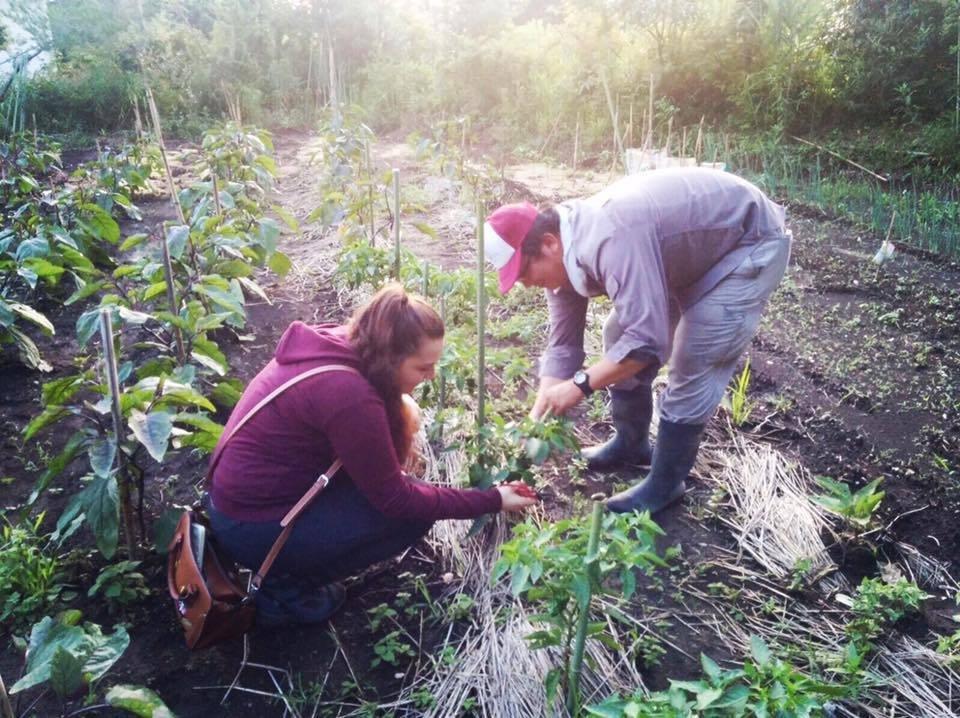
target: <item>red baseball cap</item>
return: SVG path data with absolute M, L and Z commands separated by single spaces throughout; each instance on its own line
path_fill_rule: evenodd
M 501 206 L 489 215 L 484 225 L 484 253 L 487 260 L 499 271 L 499 289 L 502 294 L 506 294 L 518 279 L 522 263 L 521 244 L 534 223 L 539 213 L 536 207 L 528 202 Z

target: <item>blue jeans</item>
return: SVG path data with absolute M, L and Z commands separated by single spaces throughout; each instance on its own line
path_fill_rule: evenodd
M 396 555 L 422 538 L 431 529 L 432 523 L 388 518 L 373 507 L 349 478 L 341 474 L 333 479 L 329 485 L 295 521 L 291 532 L 264 582 L 264 589 L 291 582 L 300 583 L 326 584 L 356 573 L 370 565 Z M 215 539 L 227 556 L 244 567 L 257 570 L 281 531 L 280 520 L 260 522 L 234 520 L 215 509 L 208 497 L 206 505 Z
M 671 303 L 672 346 L 668 366 L 668 385 L 660 404 L 660 417 L 677 424 L 704 424 L 709 421 L 720 402 L 741 356 L 748 346 L 757 329 L 763 309 L 785 273 L 790 253 L 790 236 L 788 232 L 782 239 L 769 240 L 760 244 L 728 275 L 698 301 L 681 314 Z M 628 390 L 653 381 L 660 366 L 653 364 L 629 379 L 617 383 L 615 388 Z M 614 310 L 608 318 L 603 329 L 604 349 L 613 345 L 623 333 Z

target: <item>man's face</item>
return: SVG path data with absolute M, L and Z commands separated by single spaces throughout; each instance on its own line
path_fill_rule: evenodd
M 518 280 L 526 286 L 534 286 L 552 290 L 571 287 L 563 261 L 563 253 L 562 244 L 559 237 L 551 234 L 544 235 L 541 254 L 536 257 L 525 257 Z

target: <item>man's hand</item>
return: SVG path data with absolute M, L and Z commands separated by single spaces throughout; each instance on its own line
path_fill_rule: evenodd
M 550 389 L 564 382 L 565 380 L 553 377 L 541 377 L 537 395 L 534 405 L 529 414 L 530 418 L 536 420 L 540 420 L 547 411 L 545 402 L 547 393 Z
M 557 416 L 561 416 L 581 401 L 584 397 L 583 392 L 570 380 L 563 380 L 544 390 L 542 387 L 534 409 L 540 408 L 540 414 L 533 416 L 537 419 L 548 413 Z

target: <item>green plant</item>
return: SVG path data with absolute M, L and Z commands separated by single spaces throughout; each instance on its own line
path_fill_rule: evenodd
M 59 558 L 49 553 L 50 542 L 37 533 L 45 515 L 41 513 L 32 522 L 23 521 L 16 525 L 9 523 L 5 517 L 0 538 L 0 594 L 3 598 L 0 607 L 0 620 L 16 626 L 31 622 L 55 605 L 65 591 L 64 575 Z
M 816 481 L 828 494 L 813 496 L 813 501 L 845 519 L 853 529 L 862 531 L 870 525 L 876 511 L 886 492 L 877 490 L 883 478 L 875 479 L 855 492 L 851 492 L 850 488 L 846 483 L 835 480 L 825 476 L 817 476 Z
M 135 602 L 149 595 L 151 591 L 145 586 L 144 576 L 136 569 L 141 565 L 139 561 L 123 560 L 102 569 L 93 585 L 89 588 L 87 596 L 92 598 L 99 595 L 105 600 L 111 613 L 118 611 L 127 605 Z
M 754 407 L 754 403 L 748 399 L 748 392 L 751 376 L 750 362 L 748 358 L 742 370 L 735 378 L 725 398 L 725 404 L 729 409 L 733 425 L 739 427 L 748 421 Z
M 772 718 L 812 718 L 825 715 L 824 704 L 832 698 L 844 697 L 850 691 L 844 686 L 826 683 L 805 675 L 790 664 L 775 657 L 765 642 L 757 636 L 751 636 L 751 654 L 739 669 L 725 670 L 706 655 L 701 654 L 702 679 L 690 681 L 670 680 L 670 689 L 625 699 L 611 698 L 600 704 L 588 706 L 586 710 L 589 715 L 607 718 L 744 718 L 754 716 L 768 716 Z
M 902 578 L 889 584 L 880 579 L 865 578 L 858 587 L 851 606 L 854 617 L 846 626 L 846 634 L 861 648 L 868 647 L 884 630 L 908 613 L 916 612 L 922 602 L 931 597 L 912 582 Z
M 583 517 L 562 520 L 540 528 L 529 521 L 514 526 L 512 539 L 500 546 L 500 557 L 494 565 L 492 580 L 496 581 L 509 573 L 511 592 L 536 606 L 538 628 L 525 638 L 536 648 L 556 647 L 562 651 L 564 668 L 554 668 L 548 675 L 546 689 L 551 704 L 562 680 L 571 681 L 567 673 L 580 619 L 587 620 L 584 637 L 607 641 L 616 640 L 608 633 L 606 621 L 588 621 L 592 595 L 630 600 L 636 589 L 636 569 L 650 574 L 657 568 L 667 567 L 667 562 L 656 550 L 655 539 L 664 532 L 647 514 L 608 514 L 602 520 L 602 540 L 592 554 L 588 550 L 590 539 L 590 522 Z M 608 615 L 617 618 L 616 611 L 608 611 Z
M 414 648 L 402 638 L 403 631 L 399 629 L 389 633 L 376 642 L 373 647 L 375 655 L 371 662 L 371 667 L 376 667 L 384 663 L 394 666 L 398 666 L 402 658 L 406 657 L 411 658 L 415 656 Z

